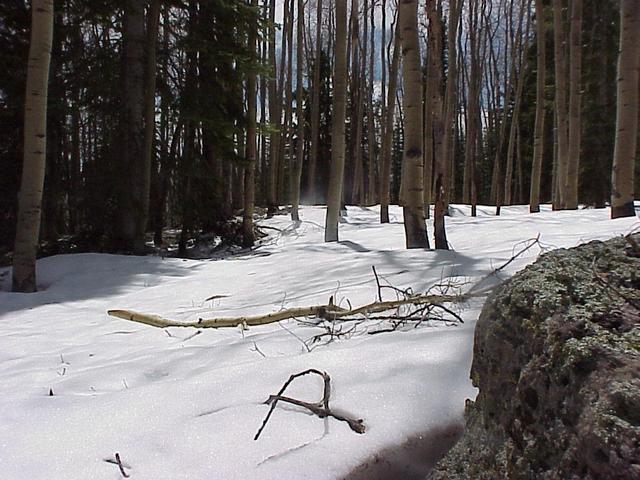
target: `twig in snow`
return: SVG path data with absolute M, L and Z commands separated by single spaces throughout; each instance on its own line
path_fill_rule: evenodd
M 375 278 L 377 286 L 378 292 L 378 301 L 382 301 L 381 287 L 379 279 L 375 266 L 372 266 L 372 268 Z
M 530 239 L 523 242 L 519 242 L 516 246 L 520 244 L 525 244 L 525 246 L 517 252 L 512 255 L 507 261 L 479 280 L 467 293 L 469 296 L 475 291 L 479 289 L 480 285 L 486 280 L 493 276 L 498 276 L 498 274 L 519 257 L 526 252 L 536 245 L 542 250 L 543 250 L 540 240 L 540 233 L 534 238 Z M 487 290 L 491 290 L 495 287 L 491 287 Z M 479 293 L 485 292 L 486 294 L 486 290 L 483 290 Z
M 125 478 L 129 478 L 131 476 L 125 472 L 124 467 L 121 460 L 120 456 L 118 452 L 115 453 L 115 458 L 118 466 L 123 477 Z
M 291 375 L 276 395 L 270 395 L 265 404 L 270 405 L 270 409 L 261 426 L 255 436 L 254 440 L 258 439 L 265 427 L 279 401 L 303 407 L 307 409 L 320 418 L 332 417 L 338 420 L 346 422 L 353 431 L 360 434 L 365 433 L 365 427 L 362 419 L 353 419 L 334 412 L 330 409 L 329 404 L 330 394 L 331 390 L 330 385 L 330 378 L 328 374 L 315 369 L 309 369 L 302 372 Z M 321 376 L 324 382 L 323 393 L 323 397 L 320 402 L 314 403 L 302 401 L 288 397 L 282 395 L 295 378 L 298 378 L 309 374 L 315 374 Z
M 282 324 L 282 322 L 278 322 L 278 325 L 290 334 L 300 342 L 304 347 L 307 351 L 309 354 L 311 351 L 308 345 L 297 335 L 292 331 Z
M 266 358 L 266 355 L 261 351 L 257 345 L 257 344 L 255 341 L 253 342 L 254 348 L 249 350 L 254 351 L 258 353 L 263 357 Z

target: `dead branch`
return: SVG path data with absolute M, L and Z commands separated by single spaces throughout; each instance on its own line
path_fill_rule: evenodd
M 303 317 L 316 317 L 328 320 L 336 320 L 359 315 L 365 315 L 384 312 L 405 305 L 417 305 L 435 303 L 463 302 L 469 298 L 467 294 L 451 295 L 423 295 L 412 295 L 402 299 L 383 301 L 377 301 L 351 309 L 342 308 L 332 303 L 307 307 L 301 307 L 283 310 L 264 315 L 231 317 L 222 317 L 207 319 L 200 318 L 196 321 L 182 322 L 164 318 L 160 316 L 127 310 L 109 310 L 107 315 L 161 328 L 174 327 L 214 328 L 233 327 L 243 325 L 252 326 L 269 324 L 288 319 Z
M 448 294 L 446 290 L 435 294 L 428 291 L 423 294 L 414 294 L 410 288 L 403 290 L 390 285 L 381 285 L 379 276 L 376 269 L 372 267 L 375 276 L 378 289 L 378 300 L 353 309 L 349 301 L 349 309 L 334 304 L 332 296 L 328 304 L 284 309 L 264 315 L 229 317 L 218 317 L 207 319 L 200 318 L 196 321 L 181 322 L 155 315 L 126 310 L 116 309 L 107 311 L 108 315 L 160 328 L 175 327 L 216 328 L 263 325 L 278 322 L 289 319 L 313 317 L 331 321 L 349 321 L 363 316 L 368 319 L 372 314 L 387 312 L 394 309 L 398 309 L 397 317 L 401 316 L 398 308 L 404 306 L 435 306 L 450 314 L 462 323 L 462 319 L 456 314 L 441 304 L 446 303 L 460 303 L 474 297 L 481 297 L 487 294 L 487 289 L 479 289 L 484 281 L 497 274 L 535 245 L 540 246 L 539 236 L 524 242 L 524 246 L 503 264 L 484 277 L 464 293 L 456 294 Z M 394 300 L 382 301 L 382 288 L 390 288 L 399 296 Z M 405 315 L 405 319 L 415 317 L 418 311 Z
M 353 431 L 361 434 L 365 433 L 365 427 L 362 419 L 353 419 L 332 411 L 329 406 L 330 392 L 330 378 L 328 374 L 315 369 L 309 369 L 302 372 L 290 376 L 276 395 L 272 395 L 263 403 L 270 405 L 270 409 L 261 426 L 255 436 L 254 440 L 258 439 L 265 427 L 279 401 L 299 406 L 307 409 L 320 418 L 324 418 L 331 417 L 337 420 L 346 422 Z M 321 376 L 323 380 L 323 397 L 320 402 L 315 403 L 307 402 L 288 397 L 282 395 L 295 378 L 299 378 L 308 374 L 315 374 Z
M 116 453 L 115 456 L 117 462 L 121 473 L 123 477 L 128 478 L 129 478 L 129 474 L 126 473 L 124 469 L 124 467 L 120 458 L 120 457 L 119 453 Z
M 475 284 L 471 289 L 467 291 L 467 295 L 480 296 L 483 294 L 487 294 L 496 287 L 491 287 L 487 289 L 480 289 L 480 286 L 487 280 L 492 277 L 496 276 L 509 265 L 519 257 L 532 248 L 537 245 L 542 249 L 540 239 L 540 233 L 534 238 L 532 238 L 523 242 L 519 242 L 516 246 L 520 244 L 525 243 L 524 247 L 514 254 L 504 263 L 479 280 Z

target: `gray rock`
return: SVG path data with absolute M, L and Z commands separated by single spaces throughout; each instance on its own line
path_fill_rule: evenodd
M 477 324 L 471 379 L 480 392 L 475 402 L 468 402 L 465 415 L 466 427 L 463 437 L 430 474 L 431 480 L 450 479 L 563 479 L 640 479 L 640 259 L 637 251 L 621 237 L 605 242 L 592 242 L 573 249 L 560 249 L 544 255 L 535 263 L 517 274 L 497 290 L 487 301 Z

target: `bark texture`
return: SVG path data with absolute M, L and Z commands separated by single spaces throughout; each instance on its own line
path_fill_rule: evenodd
M 13 262 L 12 289 L 16 292 L 36 292 L 36 259 L 39 237 L 42 200 L 46 155 L 46 124 L 49 70 L 53 32 L 54 8 L 52 0 L 32 0 L 32 18 L 31 35 L 27 71 L 27 79 L 25 101 L 24 134 L 24 150 L 22 175 Z
M 576 209 L 578 205 L 579 170 L 581 150 L 581 110 L 582 70 L 582 22 L 583 0 L 571 0 L 570 53 L 570 85 L 568 139 L 569 143 L 568 150 L 568 160 L 566 186 L 566 209 Z
M 342 193 L 344 172 L 345 150 L 345 126 L 347 73 L 346 69 L 347 53 L 346 43 L 347 15 L 346 0 L 335 0 L 335 9 L 336 36 L 335 47 L 334 87 L 333 106 L 332 139 L 332 154 L 327 201 L 327 211 L 325 229 L 325 242 L 338 242 L 338 222 Z
M 404 88 L 403 105 L 405 114 L 404 149 L 402 166 L 401 197 L 401 203 L 403 207 L 406 248 L 429 248 L 424 215 L 423 190 L 423 170 L 424 166 L 423 147 L 422 94 L 422 76 L 419 49 L 419 42 L 417 26 L 417 0 L 401 0 L 399 7 L 399 17 L 402 39 L 403 65 L 403 84 Z
M 634 215 L 634 189 L 635 159 L 637 150 L 638 132 L 638 119 L 640 52 L 640 10 L 636 1 L 630 0 L 621 0 L 620 21 L 620 50 L 618 63 L 616 131 L 612 178 L 611 217 L 616 218 Z
M 534 147 L 531 176 L 530 191 L 530 212 L 533 213 L 539 212 L 540 198 L 540 187 L 544 147 L 545 102 L 546 49 L 546 31 L 544 19 L 544 8 L 542 0 L 535 0 L 537 48 L 536 99 L 536 112 L 534 132 Z

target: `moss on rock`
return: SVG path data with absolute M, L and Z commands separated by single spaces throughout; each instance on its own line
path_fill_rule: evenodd
M 488 299 L 477 323 L 471 379 L 480 392 L 475 402 L 469 402 L 466 409 L 466 431 L 461 440 L 433 470 L 431 479 L 619 479 L 640 479 L 640 257 L 630 254 L 623 237 L 604 242 L 592 242 L 573 249 L 561 249 L 546 254 L 504 284 Z

